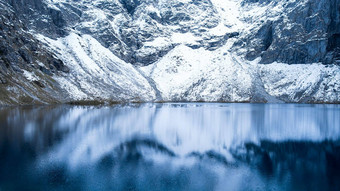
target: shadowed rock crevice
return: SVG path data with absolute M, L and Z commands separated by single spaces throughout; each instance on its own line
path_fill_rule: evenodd
M 141 2 L 140 0 L 119 0 L 120 2 L 129 14 L 132 15 L 134 14 L 135 10 L 137 7 L 138 6 L 142 3 Z

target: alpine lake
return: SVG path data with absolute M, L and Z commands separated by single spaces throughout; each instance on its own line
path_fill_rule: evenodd
M 134 104 L 111 105 L 109 106 L 73 106 L 69 105 L 43 106 L 0 107 L 0 190 L 86 190 L 90 191 L 103 190 L 186 190 L 219 190 L 340 190 L 340 105 L 281 104 L 215 103 L 154 103 Z

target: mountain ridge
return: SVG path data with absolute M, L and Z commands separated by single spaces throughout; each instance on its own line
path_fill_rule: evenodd
M 340 27 L 339 0 L 270 1 L 266 0 L 245 0 L 241 1 L 203 0 L 194 1 L 186 0 L 155 1 L 147 0 L 97 0 L 93 1 L 39 0 L 20 1 L 10 0 L 0 0 L 2 12 L 1 29 L 5 31 L 6 22 L 14 24 L 15 32 L 19 38 L 28 36 L 33 41 L 25 43 L 11 42 L 9 33 L 1 33 L 1 43 L 6 43 L 2 47 L 19 45 L 25 47 L 35 44 L 39 47 L 25 54 L 16 49 L 12 50 L 20 61 L 13 60 L 5 64 L 9 56 L 8 50 L 0 52 L 0 65 L 3 69 L 0 73 L 0 89 L 2 93 L 0 104 L 6 105 L 48 103 L 62 103 L 82 101 L 133 102 L 165 101 L 252 102 L 340 103 L 340 46 L 339 41 Z M 39 51 L 45 52 L 45 56 L 37 56 Z

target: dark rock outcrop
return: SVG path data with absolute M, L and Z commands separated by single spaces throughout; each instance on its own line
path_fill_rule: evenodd
M 320 1 L 310 0 L 305 3 L 298 1 L 286 2 L 284 5 L 284 11 L 287 11 L 286 15 L 282 14 L 279 19 L 265 22 L 256 32 L 247 39 L 242 39 L 246 43 L 242 44 L 249 49 L 246 58 L 252 60 L 261 55 L 261 63 L 267 64 L 275 61 L 292 64 L 305 63 L 315 63 L 320 62 L 327 64 L 338 63 L 339 47 L 339 32 L 340 28 L 339 24 L 340 0 L 322 0 Z M 243 4 L 256 3 L 261 5 L 271 3 L 275 5 L 278 1 L 272 1 L 260 0 L 252 1 L 246 0 Z M 252 43 L 254 41 L 258 42 Z
M 52 73 L 59 71 L 67 72 L 68 68 L 52 53 L 45 49 L 42 44 L 31 35 L 26 27 L 23 23 L 10 8 L 5 6 L 4 4 L 0 4 L 0 8 L 2 13 L 0 16 L 0 26 L 1 30 L 0 37 L 0 62 L 2 70 L 5 73 L 13 71 L 21 71 L 21 69 L 31 70 L 32 68 L 37 69 L 41 67 L 45 68 Z
M 17 98 L 22 103 L 31 103 L 52 102 L 58 100 L 54 96 L 61 96 L 62 90 L 49 78 L 52 74 L 60 72 L 68 72 L 69 70 L 61 60 L 57 59 L 55 55 L 44 48 L 42 44 L 29 33 L 27 28 L 21 20 L 17 16 L 8 4 L 0 2 L 0 9 L 1 13 L 0 18 L 0 89 L 1 95 L 0 100 L 9 103 L 14 102 L 18 96 L 24 98 Z M 41 81 L 35 80 L 27 83 L 27 77 L 24 76 L 24 71 L 27 71 L 31 72 L 36 71 L 37 75 L 41 71 L 40 77 L 45 80 Z M 12 91 L 8 91 L 7 87 L 12 86 Z M 50 97 L 49 93 L 55 94 Z M 19 91 L 22 95 L 18 95 Z M 46 86 L 51 86 L 47 88 Z

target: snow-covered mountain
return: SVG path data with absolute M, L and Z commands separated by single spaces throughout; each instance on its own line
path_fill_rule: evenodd
M 340 102 L 340 0 L 334 0 L 162 0 L 4 0 L 0 0 L 1 17 L 0 24 L 0 104 L 18 104 L 90 101 L 124 102 L 135 101 L 141 102 L 156 101 L 211 101 L 234 102 Z

